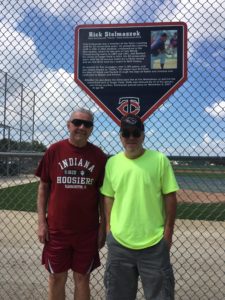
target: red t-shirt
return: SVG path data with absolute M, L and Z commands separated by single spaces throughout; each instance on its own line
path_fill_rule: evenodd
M 99 221 L 98 207 L 99 193 L 99 188 L 102 184 L 104 173 L 104 169 L 106 161 L 106 156 L 101 149 L 89 143 L 85 147 L 81 148 L 76 147 L 70 144 L 68 140 L 64 140 L 51 145 L 40 162 L 35 174 L 43 181 L 50 184 L 50 196 L 48 202 L 48 225 L 50 230 L 67 230 L 80 233 L 89 232 L 97 229 Z

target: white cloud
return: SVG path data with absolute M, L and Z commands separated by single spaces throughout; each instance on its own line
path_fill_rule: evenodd
M 34 99 L 33 93 L 35 93 L 35 125 L 37 129 L 35 135 L 40 137 L 46 128 L 51 131 L 52 136 L 51 140 L 55 140 L 56 136 L 63 131 L 66 125 L 66 121 L 71 112 L 79 105 L 83 103 L 86 108 L 91 108 L 94 113 L 97 109 L 97 105 L 90 101 L 90 99 L 77 85 L 74 80 L 74 74 L 69 73 L 62 69 L 56 70 L 47 69 L 41 62 L 38 56 L 37 49 L 32 39 L 22 33 L 18 32 L 12 27 L 10 23 L 0 22 L 0 70 L 8 75 L 7 97 L 7 121 L 11 126 L 15 126 L 14 122 L 20 122 L 20 115 L 22 88 L 27 100 L 29 97 L 31 106 Z M 27 122 L 31 120 L 31 116 L 32 110 L 24 113 L 29 120 Z M 1 84 L 5 79 L 2 75 Z M 28 96 L 32 90 L 32 96 Z M 26 105 L 25 109 L 27 109 L 27 102 Z
M 163 143 L 160 148 L 160 152 L 161 151 L 168 154 L 166 155 L 182 155 L 187 156 L 191 155 L 195 156 L 200 155 L 198 156 L 203 156 L 207 155 L 212 156 L 224 156 L 225 154 L 225 141 L 220 138 L 214 139 L 208 135 L 210 134 L 205 133 L 202 138 L 202 142 L 198 144 L 194 143 L 192 143 L 184 148 L 183 145 L 178 144 L 177 146 L 173 145 L 169 146 L 170 147 L 165 147 Z
M 148 138 L 152 137 L 154 135 L 155 131 L 156 130 L 151 129 L 149 131 L 148 129 L 145 133 L 145 136 Z
M 94 22 L 97 20 L 100 21 L 104 21 L 107 23 L 116 19 L 121 21 L 125 15 L 132 10 L 132 6 L 136 3 L 133 0 L 128 2 L 127 0 L 115 0 L 111 1 L 103 0 L 92 1 L 88 0 L 78 1 L 70 0 L 66 1 L 62 0 L 14 0 L 10 1 L 6 0 L 3 0 L 0 6 L 0 10 L 2 14 L 6 16 L 9 22 L 15 26 L 22 20 L 24 12 L 32 8 L 37 8 L 41 10 L 43 14 L 49 15 L 53 15 L 58 18 L 62 20 L 69 17 L 75 22 L 79 20 L 79 23 Z
M 111 132 L 104 130 L 106 131 L 104 131 L 100 134 L 105 138 L 109 140 L 107 141 L 111 141 L 115 139 L 115 137 L 118 137 L 118 132 L 117 132 L 113 130 L 109 131 Z
M 111 135 L 110 134 L 108 131 L 103 131 L 102 134 L 103 137 L 106 138 Z
M 225 35 L 224 29 L 225 23 L 224 15 L 225 13 L 225 9 L 224 0 L 216 0 L 218 1 L 210 0 L 180 0 L 182 1 L 174 0 L 167 0 L 162 3 L 158 8 L 156 15 L 156 19 L 162 21 L 162 11 L 165 18 L 163 19 L 170 21 L 179 22 L 181 21 L 187 23 L 188 29 L 189 51 L 190 52 L 197 50 L 191 45 L 196 41 L 201 42 L 201 41 L 209 38 L 213 40 L 217 38 L 224 39 Z
M 10 1 L 6 0 L 2 0 L 0 3 L 1 18 L 3 15 L 4 17 L 4 22 L 8 23 L 8 24 L 16 26 L 23 18 L 23 14 L 26 8 L 30 6 L 31 1 L 28 0 L 26 4 L 26 0 L 14 0 Z
M 212 138 L 208 135 L 210 134 L 205 133 L 207 134 L 204 134 L 203 138 L 203 142 L 204 144 L 208 144 L 212 142 Z
M 73 74 L 68 74 L 65 70 L 61 69 L 57 71 L 49 70 L 46 69 L 45 71 L 37 75 L 32 81 L 33 89 L 36 94 L 36 111 L 35 115 L 38 120 L 37 125 L 41 125 L 46 124 L 46 128 L 48 126 L 48 130 L 51 131 L 48 123 L 50 123 L 53 128 L 58 130 L 53 131 L 52 134 L 56 135 L 66 127 L 66 122 L 68 118 L 71 113 L 78 105 L 81 106 L 83 102 L 83 104 L 86 108 L 90 108 L 94 113 L 97 108 L 95 104 L 91 102 L 88 96 L 78 87 L 73 79 Z
M 37 53 L 36 46 L 31 38 L 27 37 L 24 33 L 16 31 L 10 24 L 4 22 L 0 22 L 0 42 L 1 40 L 0 49 L 0 70 L 7 72 L 16 79 L 20 79 L 21 82 L 25 81 L 29 81 L 30 76 L 35 72 L 39 72 L 37 71 L 44 68 L 36 53 Z
M 205 110 L 210 116 L 214 118 L 218 117 L 221 118 L 225 118 L 225 100 L 220 100 L 222 101 L 218 102 L 215 103 L 211 106 L 206 107 Z
M 197 146 L 195 150 L 198 154 L 202 154 L 202 153 L 210 155 L 219 155 L 224 156 L 225 142 L 225 141 L 219 138 L 215 139 L 211 138 L 209 134 L 208 135 L 207 133 L 203 135 L 203 141 Z
M 126 0 L 115 0 L 111 1 L 107 0 L 98 0 L 94 2 L 88 0 L 78 1 L 70 0 L 66 1 L 62 0 L 11 0 L 13 1 L 3 0 L 0 6 L 0 10 L 7 20 L 7 21 L 15 26 L 22 20 L 26 11 L 32 8 L 37 8 L 45 14 L 48 15 L 53 15 L 62 20 L 68 18 L 79 24 L 86 23 L 103 22 L 108 23 L 114 21 L 120 22 L 122 20 L 128 15 L 131 17 L 136 14 L 137 5 L 139 4 L 138 13 L 146 18 L 145 13 L 147 5 L 142 12 L 144 6 L 134 0 L 130 1 Z M 182 21 L 187 22 L 190 42 L 193 42 L 202 38 L 204 39 L 209 37 L 213 38 L 222 37 L 224 36 L 224 29 L 223 31 L 225 21 L 224 16 L 225 11 L 224 0 L 191 0 L 193 1 L 187 0 L 166 0 L 156 5 L 152 4 L 148 6 L 147 12 L 150 13 L 152 8 L 152 15 L 155 15 L 155 20 L 166 21 Z

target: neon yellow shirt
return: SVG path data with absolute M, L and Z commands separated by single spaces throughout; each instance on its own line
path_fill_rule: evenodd
M 163 154 L 157 151 L 149 150 L 145 150 L 144 154 L 136 159 L 128 159 L 123 152 L 120 153 L 110 158 L 106 165 L 105 178 L 100 192 L 104 195 L 114 198 L 110 219 L 111 232 L 117 241 L 126 247 L 133 249 L 143 249 L 152 246 L 160 241 L 163 235 L 165 218 L 165 213 L 163 195 L 179 190 L 170 162 L 167 157 Z

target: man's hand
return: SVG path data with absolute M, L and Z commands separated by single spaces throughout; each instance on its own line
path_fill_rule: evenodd
M 44 222 L 38 225 L 38 232 L 37 232 L 39 240 L 42 243 L 46 243 L 44 242 L 49 241 L 48 227 L 47 222 Z
M 165 229 L 164 232 L 164 239 L 167 243 L 169 249 L 169 251 L 172 245 L 172 242 L 173 230 L 169 229 Z
M 98 249 L 99 249 L 103 248 L 105 244 L 106 236 L 105 224 L 100 223 L 99 225 L 98 238 Z
M 49 240 L 48 225 L 46 221 L 46 209 L 48 200 L 49 192 L 49 183 L 46 183 L 41 180 L 40 181 L 38 189 L 37 202 L 38 222 L 38 227 L 37 232 L 39 240 L 42 243 L 44 243 Z

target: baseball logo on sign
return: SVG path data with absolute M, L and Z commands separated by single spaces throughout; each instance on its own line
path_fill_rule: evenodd
M 121 97 L 123 98 L 119 98 L 119 107 L 118 105 L 117 110 L 123 115 L 128 114 L 126 113 L 131 113 L 136 115 L 137 114 L 140 112 L 140 107 L 139 98 L 135 97 Z

